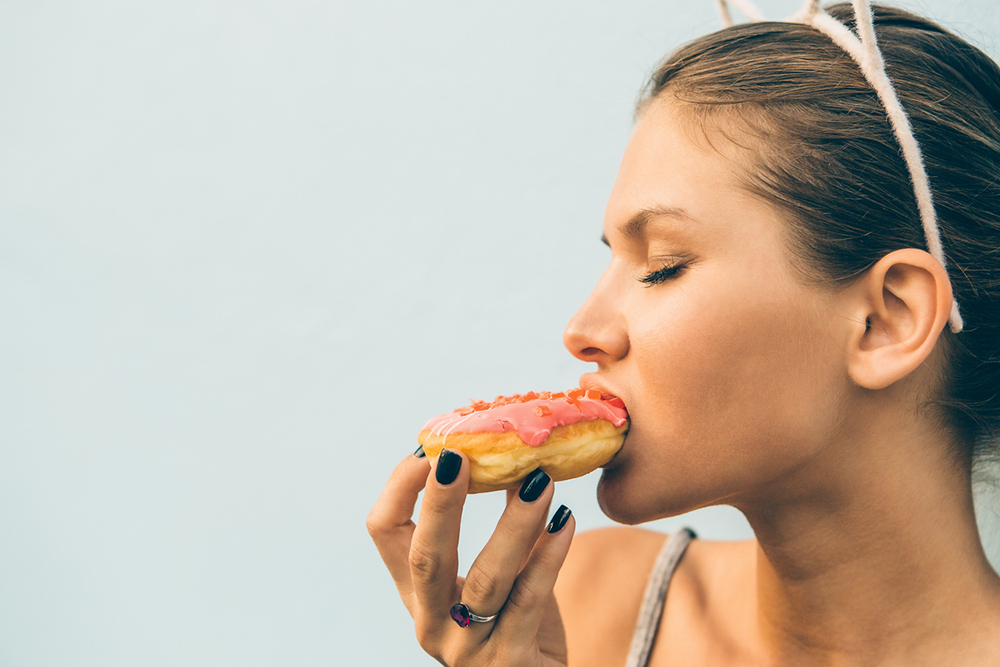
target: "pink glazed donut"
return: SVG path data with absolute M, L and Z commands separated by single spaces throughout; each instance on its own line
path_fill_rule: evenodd
M 470 405 L 436 417 L 426 423 L 417 438 L 427 456 L 437 456 L 443 448 L 464 452 L 470 460 L 470 494 L 518 487 L 528 474 L 540 468 L 556 481 L 582 476 L 608 463 L 621 447 L 628 429 L 628 415 L 623 402 L 618 397 L 609 397 L 596 390 L 573 389 L 566 392 L 533 392 L 498 397 L 492 402 L 475 401 Z

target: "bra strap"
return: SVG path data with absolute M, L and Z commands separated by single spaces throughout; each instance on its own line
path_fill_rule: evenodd
M 627 661 L 625 667 L 646 667 L 660 623 L 670 582 L 675 571 L 687 547 L 696 536 L 692 530 L 685 527 L 672 535 L 666 540 L 651 571 L 640 610 Z

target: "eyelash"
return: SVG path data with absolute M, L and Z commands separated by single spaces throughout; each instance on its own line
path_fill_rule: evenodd
M 639 279 L 639 281 L 648 287 L 665 282 L 675 277 L 684 269 L 686 265 L 682 263 L 678 263 L 651 272 Z

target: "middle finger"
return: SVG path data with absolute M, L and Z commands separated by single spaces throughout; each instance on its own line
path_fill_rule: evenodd
M 496 529 L 468 572 L 462 594 L 462 601 L 475 613 L 481 616 L 493 615 L 501 609 L 506 601 L 514 581 L 537 539 L 544 521 L 554 492 L 548 475 L 541 470 L 537 470 L 526 478 L 518 494 L 509 496 L 507 506 L 497 525 Z

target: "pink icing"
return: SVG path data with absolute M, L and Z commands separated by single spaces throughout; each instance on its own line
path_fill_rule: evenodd
M 575 398 L 535 399 L 495 405 L 487 409 L 460 408 L 432 419 L 425 424 L 422 430 L 429 430 L 433 436 L 447 436 L 453 433 L 502 432 L 514 431 L 525 444 L 535 447 L 543 444 L 554 429 L 559 426 L 602 419 L 620 427 L 628 421 L 628 415 L 620 400 L 615 398 L 607 399 L 582 396 Z M 498 398 L 494 403 L 513 399 Z

